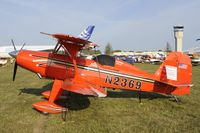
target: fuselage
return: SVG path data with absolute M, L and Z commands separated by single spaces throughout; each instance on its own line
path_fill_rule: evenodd
M 99 59 L 93 60 L 87 59 L 84 57 L 77 57 L 76 60 L 78 70 L 78 74 L 87 81 L 91 83 L 100 83 L 100 86 L 103 87 L 117 89 L 140 90 L 146 89 L 143 91 L 152 91 L 154 82 L 152 73 L 151 75 L 137 68 L 133 65 L 127 63 L 121 60 L 110 57 L 105 55 Z M 72 78 L 75 76 L 75 72 L 74 65 L 71 60 L 70 56 L 66 55 L 56 54 L 45 52 L 31 51 L 27 50 L 23 50 L 18 53 L 16 60 L 18 65 L 39 75 L 44 78 L 64 80 L 68 78 Z M 102 65 L 102 61 L 104 62 Z

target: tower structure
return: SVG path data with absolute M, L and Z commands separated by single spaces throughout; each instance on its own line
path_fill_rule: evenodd
M 176 26 L 174 26 L 174 30 L 175 44 L 175 51 L 180 52 L 182 52 L 183 36 L 183 32 L 184 26 L 180 25 Z

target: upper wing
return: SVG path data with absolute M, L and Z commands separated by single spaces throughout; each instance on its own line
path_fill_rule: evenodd
M 76 43 L 80 45 L 81 44 L 85 45 L 92 42 L 89 42 L 91 41 L 86 40 L 76 37 L 70 35 L 62 34 L 52 34 L 53 37 L 61 41 L 63 41 L 69 43 Z
M 50 34 L 42 32 L 39 33 L 43 34 L 48 35 L 53 37 L 57 39 L 59 43 L 63 44 L 66 48 L 66 45 L 76 45 L 76 46 L 80 48 L 78 49 L 84 49 L 90 47 L 94 47 L 98 46 L 98 45 L 90 41 L 82 39 L 83 38 L 75 37 L 70 35 L 64 34 Z
M 50 34 L 42 32 L 40 33 L 51 36 L 57 39 L 59 43 L 60 43 L 66 47 L 68 47 L 65 45 L 72 45 L 78 48 L 79 49 L 84 49 L 89 47 L 93 47 L 98 46 L 90 41 L 88 41 L 91 36 L 93 31 L 95 27 L 96 26 L 90 25 L 85 29 L 83 30 L 78 37 L 70 36 L 72 35 L 60 34 Z

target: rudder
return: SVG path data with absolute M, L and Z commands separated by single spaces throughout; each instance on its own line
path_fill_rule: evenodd
M 161 82 L 172 86 L 176 88 L 175 89 L 174 92 L 171 93 L 176 94 L 185 94 L 189 93 L 191 85 L 192 77 L 192 67 L 190 58 L 188 56 L 181 52 L 171 52 L 166 59 L 161 65 L 154 75 L 154 79 L 159 82 Z

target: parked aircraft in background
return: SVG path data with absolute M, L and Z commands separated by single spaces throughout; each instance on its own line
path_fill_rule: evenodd
M 31 50 L 38 51 L 49 50 L 53 50 L 54 48 L 54 46 L 52 45 L 27 45 L 29 46 L 25 46 L 23 49 Z M 13 46 L 0 46 L 0 58 L 11 58 L 11 55 L 10 57 L 9 52 L 13 51 L 13 49 L 14 51 Z M 16 49 L 19 49 L 17 50 L 21 49 L 22 46 L 16 46 Z
M 192 54 L 188 54 L 189 58 L 190 57 L 192 65 L 199 65 L 200 63 L 200 57 L 197 53 L 193 52 Z
M 14 51 L 13 46 L 0 46 L 0 65 L 5 65 L 11 57 L 9 54 L 9 52 L 13 51 L 13 49 Z M 51 50 L 55 49 L 54 48 L 54 46 L 50 45 L 28 45 L 28 46 L 26 45 L 23 49 L 38 51 Z M 23 47 L 21 46 L 15 46 L 16 48 L 16 50 L 19 50 Z

